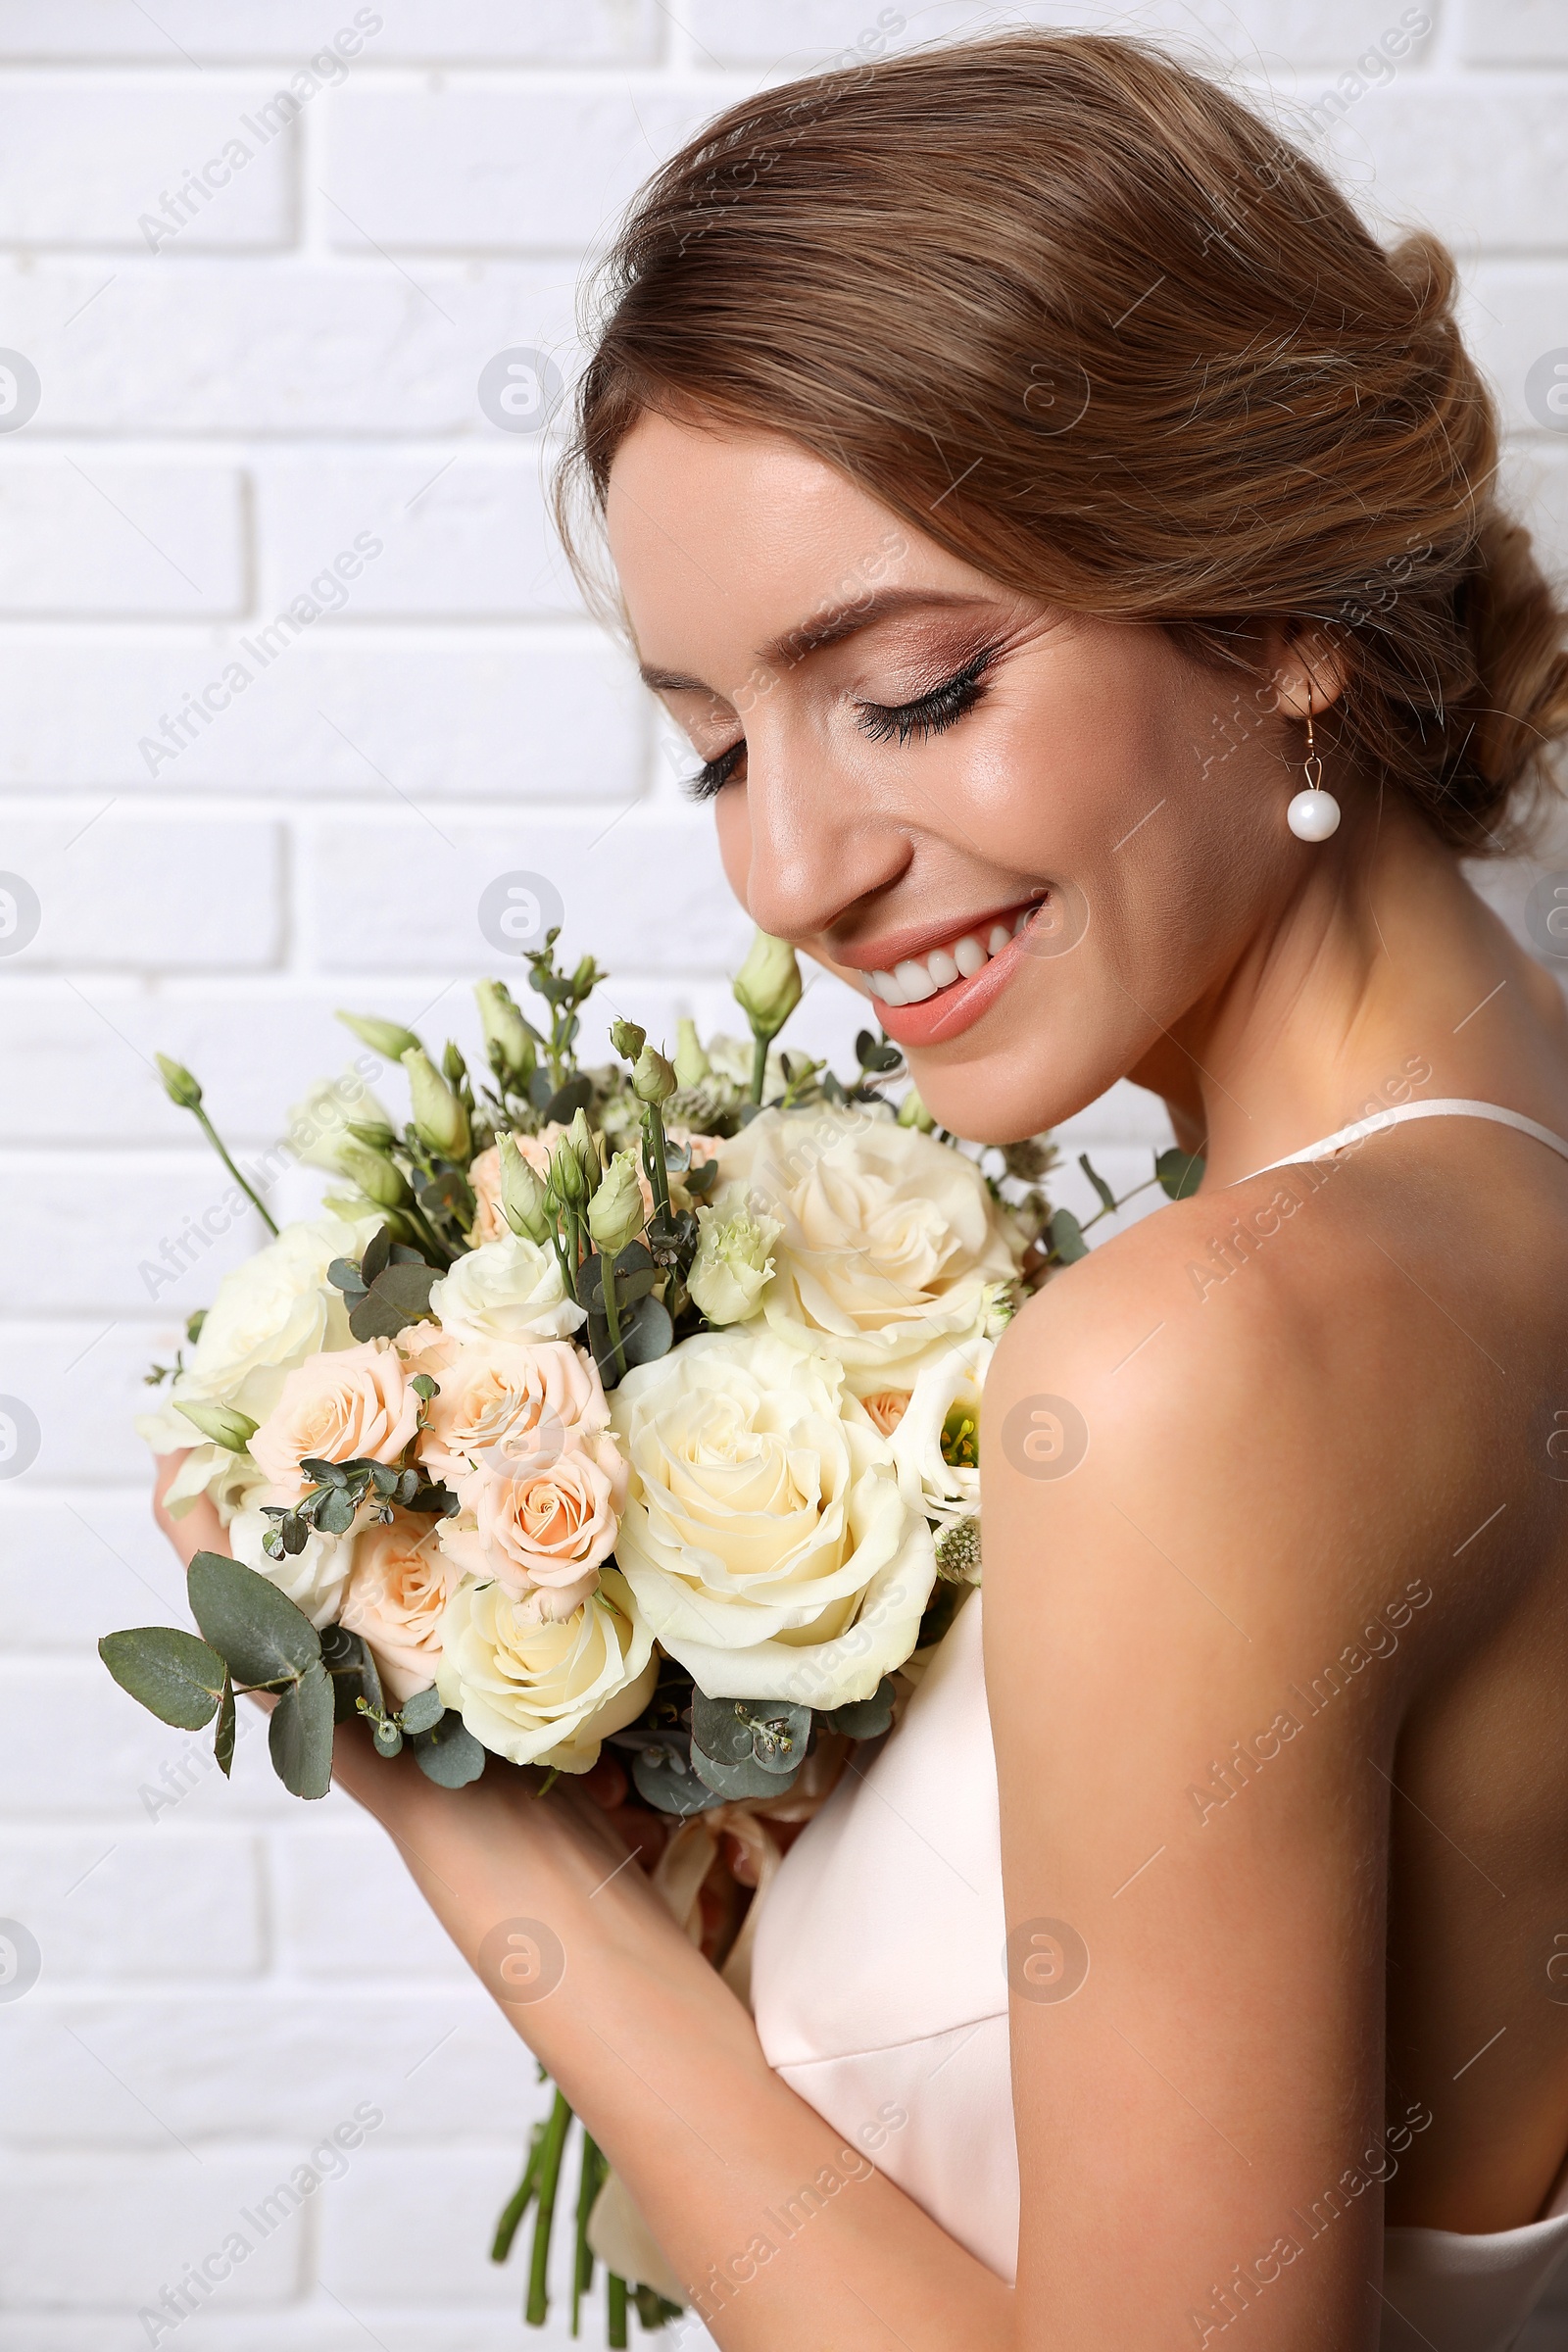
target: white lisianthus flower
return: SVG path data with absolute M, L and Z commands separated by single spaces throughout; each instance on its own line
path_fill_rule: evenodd
M 777 1275 L 763 1301 L 769 1325 L 806 1347 L 827 1348 L 845 1364 L 857 1389 L 912 1385 L 919 1369 L 958 1343 L 991 1329 L 1016 1270 L 1003 1220 L 979 1168 L 961 1152 L 871 1111 L 822 1106 L 802 1111 L 762 1113 L 724 1149 L 722 1176 L 745 1186 L 753 1211 L 778 1220 Z
M 290 1224 L 279 1236 L 222 1278 L 184 1369 L 169 1392 L 172 1406 L 183 1399 L 230 1405 L 260 1424 L 271 1413 L 287 1374 L 313 1354 L 353 1346 L 343 1296 L 327 1281 L 327 1267 L 335 1257 L 359 1258 L 378 1227 L 377 1217 L 351 1221 L 323 1218 Z M 167 1409 L 138 1418 L 137 1430 L 157 1453 L 196 1444 L 196 1432 L 177 1412 Z
M 759 1310 L 763 1294 L 776 1269 L 770 1251 L 782 1229 L 773 1217 L 753 1216 L 738 1186 L 711 1206 L 697 1209 L 701 1237 L 687 1283 L 690 1296 L 710 1325 L 729 1326 L 749 1320 Z
M 337 1621 L 352 1565 L 355 1542 L 354 1532 L 338 1538 L 312 1530 L 301 1552 L 272 1559 L 263 1549 L 264 1538 L 279 1524 L 264 1514 L 264 1504 L 288 1504 L 294 1497 L 264 1485 L 251 1490 L 226 1529 L 230 1554 L 269 1580 L 298 1606 L 318 1630 Z
M 633 1475 L 616 1547 L 617 1561 L 656 1638 L 710 1695 L 783 1699 L 827 1708 L 871 1695 L 881 1677 L 910 1654 L 935 1573 L 931 1531 L 901 1492 L 890 1448 L 848 1389 L 838 1360 L 791 1343 L 761 1324 L 696 1336 L 662 1358 L 630 1371 L 612 1397 L 612 1425 Z
M 518 1764 L 538 1764 L 569 1773 L 587 1772 L 598 1759 L 602 1739 L 633 1721 L 648 1703 L 658 1677 L 651 1631 L 639 1614 L 625 1582 L 613 1569 L 564 1622 L 530 1616 L 494 1581 L 466 1580 L 452 1593 L 440 1625 L 441 1660 L 436 1679 L 439 1694 L 483 1745 Z
M 349 1122 L 391 1127 L 389 1115 L 358 1070 L 351 1066 L 335 1079 L 318 1079 L 289 1112 L 285 1136 L 299 1159 L 336 1176 L 344 1172 L 340 1156 L 343 1147 L 357 1142 L 349 1133 Z
M 195 1443 L 164 1494 L 164 1507 L 172 1518 L 181 1519 L 204 1494 L 214 1502 L 222 1523 L 226 1526 L 253 1488 L 265 1482 L 265 1474 L 246 1451 L 235 1451 L 207 1440 Z M 175 1449 L 172 1447 L 154 1447 L 155 1451 Z
M 996 1343 L 981 1335 L 956 1346 L 921 1370 L 889 1440 L 902 1490 L 909 1503 L 943 1528 L 980 1511 L 978 1446 L 982 1387 Z
M 586 1321 L 585 1311 L 566 1297 L 560 1266 L 553 1253 L 523 1237 L 509 1233 L 460 1257 L 449 1273 L 431 1287 L 430 1305 L 446 1333 L 463 1341 L 538 1341 L 565 1339 Z

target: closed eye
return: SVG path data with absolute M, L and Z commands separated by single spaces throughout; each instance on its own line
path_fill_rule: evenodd
M 746 745 L 744 737 L 712 759 L 706 761 L 697 772 L 685 779 L 685 789 L 690 798 L 700 803 L 712 799 L 734 778 L 736 769 L 744 757 Z
M 899 706 L 884 706 L 862 701 L 858 706 L 860 730 L 875 741 L 897 740 L 901 745 L 943 732 L 973 709 L 985 693 L 985 674 L 996 658 L 998 647 L 983 648 L 967 664 L 922 696 Z

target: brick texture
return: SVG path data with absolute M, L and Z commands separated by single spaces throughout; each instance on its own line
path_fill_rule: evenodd
M 500 874 L 539 874 L 560 898 L 568 949 L 600 948 L 613 969 L 588 1049 L 617 1008 L 667 1034 L 679 1014 L 735 1027 L 724 976 L 745 940 L 703 817 L 678 793 L 684 759 L 650 717 L 623 653 L 589 622 L 549 530 L 542 444 L 496 429 L 475 394 L 486 362 L 518 347 L 575 366 L 582 264 L 643 173 L 705 115 L 777 76 L 989 24 L 989 0 L 878 12 L 870 0 L 0 0 L 0 344 L 38 371 L 37 413 L 0 440 L 0 867 L 37 895 L 37 934 L 0 967 L 0 1390 L 37 1419 L 37 1458 L 0 1485 L 0 1915 L 26 1923 L 43 1954 L 38 1983 L 0 2011 L 0 2352 L 121 2352 L 151 2337 L 141 2318 L 361 2104 L 381 2118 L 361 2148 L 179 2322 L 181 2352 L 494 2352 L 520 2344 L 521 2255 L 495 2271 L 486 2244 L 543 2096 L 532 2066 L 419 1903 L 392 1850 L 340 1796 L 304 1809 L 280 1793 L 251 1719 L 224 1786 L 202 1739 L 163 1728 L 108 1683 L 95 1639 L 179 1610 L 181 1579 L 146 1515 L 140 1376 L 258 1229 L 209 1212 L 228 1188 L 156 1080 L 155 1050 L 190 1062 L 238 1152 L 265 1155 L 305 1082 L 357 1053 L 333 1007 L 372 1008 L 472 1042 L 471 980 L 499 963 L 478 901 Z M 1387 74 L 1355 65 L 1401 11 L 1357 0 L 1151 0 L 1138 22 L 1232 74 L 1314 141 L 1376 221 L 1430 223 L 1460 247 L 1469 331 L 1502 403 L 1509 480 L 1556 564 L 1568 559 L 1568 445 L 1528 405 L 1532 364 L 1568 340 L 1568 22 L 1560 0 L 1428 0 L 1435 28 Z M 1064 1132 L 1059 1198 L 1088 1214 L 1080 1150 L 1125 1187 L 1166 1135 L 1150 1099 L 1122 1085 Z M 805 1051 L 844 1053 L 858 1006 L 819 978 L 791 1031 Z M 1035 1 L 1011 20 L 1125 24 L 1111 0 Z M 358 539 L 361 570 L 311 618 L 280 621 Z M 146 1277 L 168 1239 L 207 1234 L 172 1288 Z M 1533 2324 L 1530 2352 L 1566 2341 L 1562 2312 Z M 275 1186 L 285 1212 L 314 1198 L 298 1171 Z M 562 2278 L 542 2351 L 567 2343 Z M 1489 885 L 1512 916 L 1520 878 Z

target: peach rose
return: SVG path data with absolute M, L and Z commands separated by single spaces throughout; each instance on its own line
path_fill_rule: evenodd
M 609 1412 L 597 1366 L 570 1342 L 525 1342 L 474 1341 L 452 1349 L 438 1369 L 428 1355 L 421 1359 L 439 1382 L 439 1394 L 431 1400 L 418 1457 L 432 1475 L 454 1484 L 488 1465 L 502 1477 L 526 1464 L 542 1467 L 562 1453 L 568 1432 L 595 1438 L 608 1428 Z
M 461 1516 L 441 1523 L 438 1539 L 445 1554 L 466 1574 L 494 1579 L 513 1598 L 532 1604 L 525 1613 L 544 1621 L 560 1621 L 570 1615 L 598 1586 L 598 1570 L 613 1549 L 626 1492 L 626 1466 L 608 1436 L 590 1439 L 568 1432 L 553 1460 L 518 1455 L 514 1465 L 498 1467 L 494 1459 L 460 1482 Z
M 300 1471 L 301 1460 L 313 1457 L 338 1462 L 361 1457 L 390 1463 L 400 1458 L 416 1432 L 420 1401 L 409 1384 L 402 1358 L 389 1341 L 380 1339 L 310 1358 L 286 1376 L 275 1405 L 250 1441 L 251 1455 L 270 1483 L 277 1500 L 296 1501 L 309 1484 Z
M 435 1522 L 398 1509 L 389 1524 L 373 1523 L 359 1536 L 338 1622 L 364 1638 L 370 1649 L 385 1690 L 398 1704 L 434 1683 L 441 1656 L 440 1626 L 451 1583 L 447 1564 L 435 1543 Z

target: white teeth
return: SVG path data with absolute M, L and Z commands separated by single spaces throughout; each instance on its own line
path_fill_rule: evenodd
M 989 959 L 1000 953 L 1027 926 L 1035 909 L 1031 907 L 1023 909 L 1011 922 L 996 922 L 983 943 L 979 933 L 962 935 L 950 949 L 939 949 L 922 959 L 909 958 L 899 961 L 892 970 L 876 970 L 865 976 L 872 995 L 891 1007 L 922 1003 L 943 989 L 978 973 Z

